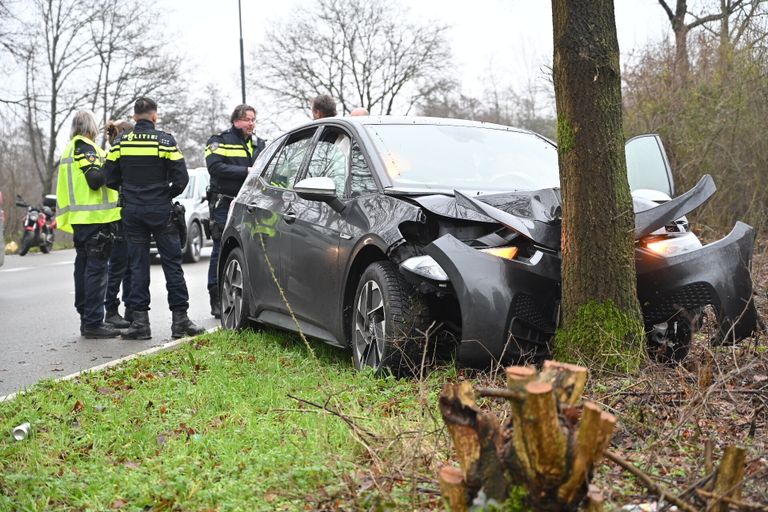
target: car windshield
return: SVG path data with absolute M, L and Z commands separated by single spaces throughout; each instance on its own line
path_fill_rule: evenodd
M 397 188 L 439 190 L 466 190 L 489 191 L 532 190 L 559 186 L 559 173 L 556 147 L 540 137 L 528 133 L 485 126 L 409 124 L 366 125 L 389 176 Z

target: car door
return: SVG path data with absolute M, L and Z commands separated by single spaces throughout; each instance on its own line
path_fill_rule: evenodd
M 284 232 L 288 253 L 286 257 L 286 295 L 297 317 L 313 326 L 308 333 L 332 343 L 342 344 L 344 340 L 337 340 L 336 321 L 340 316 L 340 300 L 344 284 L 339 262 L 339 244 L 342 239 L 350 239 L 349 229 L 345 229 L 346 216 L 344 211 L 338 212 L 326 202 L 303 199 L 295 194 L 288 207 L 293 219 L 285 228 Z M 318 136 L 306 168 L 300 178 L 326 176 L 335 182 L 337 195 L 344 203 L 347 193 L 350 152 L 353 138 L 341 128 L 326 125 Z
M 272 157 L 259 177 L 253 181 L 248 179 L 237 202 L 245 204 L 240 233 L 247 264 L 255 317 L 260 321 L 284 327 L 292 327 L 286 322 L 288 308 L 283 302 L 278 288 L 274 282 L 276 277 L 281 286 L 285 286 L 285 225 L 293 221 L 287 213 L 295 195 L 291 189 L 295 177 L 300 171 L 311 144 L 316 127 L 290 135 Z
M 643 189 L 661 192 L 670 197 L 674 197 L 674 183 L 670 165 L 660 137 L 654 134 L 646 134 L 631 138 L 625 145 L 625 151 L 629 184 L 632 191 Z

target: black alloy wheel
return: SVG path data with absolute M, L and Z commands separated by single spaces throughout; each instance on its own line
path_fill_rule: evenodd
M 183 252 L 183 260 L 187 263 L 195 263 L 200 261 L 201 255 L 201 251 L 203 243 L 202 232 L 201 228 L 198 222 L 192 222 L 188 231 L 186 245 Z
M 668 321 L 653 325 L 646 329 L 647 334 L 649 357 L 657 362 L 669 364 L 677 364 L 683 361 L 689 353 L 693 335 L 692 314 L 686 311 L 681 311 Z
M 422 338 L 427 316 L 426 308 L 420 298 L 412 288 L 402 277 L 395 266 L 389 261 L 379 261 L 371 264 L 361 276 L 354 299 L 352 321 L 352 341 L 353 361 L 356 368 L 370 367 L 379 375 L 391 373 L 397 376 L 411 375 L 417 370 L 421 360 L 421 350 L 424 346 Z
M 236 248 L 228 255 L 220 281 L 221 319 L 222 328 L 233 330 L 238 330 L 248 326 L 248 304 L 247 295 L 244 288 L 245 282 L 243 254 L 241 248 Z

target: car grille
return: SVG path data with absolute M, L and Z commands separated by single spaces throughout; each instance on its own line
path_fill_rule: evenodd
M 647 323 L 658 323 L 666 321 L 682 310 L 691 310 L 706 305 L 715 303 L 715 298 L 710 285 L 703 283 L 693 283 L 677 289 L 660 297 L 653 301 L 646 302 L 643 306 L 643 315 Z

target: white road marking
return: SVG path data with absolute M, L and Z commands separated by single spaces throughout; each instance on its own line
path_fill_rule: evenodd
M 16 267 L 18 268 L 8 269 L 4 269 L 0 270 L 0 272 L 14 272 L 26 270 L 30 270 L 34 268 L 35 267 Z

